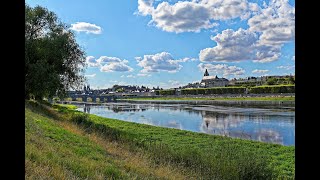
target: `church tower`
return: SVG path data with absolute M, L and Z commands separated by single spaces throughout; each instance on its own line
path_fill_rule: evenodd
M 204 76 L 209 76 L 209 74 L 207 70 L 207 68 L 204 74 Z

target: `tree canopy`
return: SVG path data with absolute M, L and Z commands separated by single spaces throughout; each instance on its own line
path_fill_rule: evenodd
M 83 73 L 86 65 L 85 62 L 85 53 L 76 42 L 75 36 L 65 23 L 60 22 L 55 13 L 41 6 L 31 7 L 26 4 L 25 7 L 25 98 L 33 96 L 37 99 L 41 99 L 44 97 L 52 97 L 56 95 L 60 96 L 64 95 L 67 90 L 79 88 L 85 80 Z

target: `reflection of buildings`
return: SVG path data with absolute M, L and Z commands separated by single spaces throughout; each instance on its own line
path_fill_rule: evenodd
M 203 120 L 201 127 L 201 131 L 204 132 L 212 134 L 225 134 L 229 132 L 229 128 L 233 127 L 237 127 L 241 122 L 242 121 L 244 121 L 244 116 L 235 115 L 218 113 L 216 112 L 205 111 L 201 111 L 201 113 Z
M 116 113 L 119 112 L 131 112 L 146 111 L 147 108 L 148 110 L 148 107 L 143 105 L 136 104 L 120 105 L 115 104 L 111 104 L 106 107 L 109 110 L 111 110 Z
M 261 127 L 244 125 L 242 129 L 242 124 L 249 120 L 251 122 L 258 123 L 262 123 L 269 119 L 267 116 L 261 115 L 251 115 L 229 114 L 224 114 L 215 112 L 205 111 L 200 111 L 203 119 L 202 123 L 200 127 L 200 131 L 210 134 L 215 134 L 238 138 L 255 140 L 280 144 L 283 144 L 283 136 L 275 129 L 261 129 Z
M 280 134 L 280 133 L 270 129 L 260 129 L 257 133 L 257 140 L 265 142 L 270 142 L 274 143 L 283 144 L 283 138 Z

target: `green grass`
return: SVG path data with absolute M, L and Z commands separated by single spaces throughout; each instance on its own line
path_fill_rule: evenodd
M 286 97 L 216 97 L 212 98 L 204 97 L 197 98 L 191 97 L 164 97 L 146 98 L 130 98 L 124 100 L 127 100 L 166 100 L 212 100 L 237 101 L 295 101 L 295 97 L 294 96 L 292 97 L 284 96 Z
M 89 129 L 89 131 L 98 131 L 102 133 L 107 137 L 119 142 L 130 144 L 134 150 L 138 147 L 148 151 L 156 163 L 171 163 L 179 166 L 183 166 L 193 172 L 204 178 L 216 177 L 219 179 L 294 179 L 295 163 L 294 156 L 295 146 L 285 146 L 254 141 L 238 139 L 206 134 L 168 128 L 164 128 L 100 117 L 95 115 L 84 115 L 80 112 L 76 112 L 73 119 L 76 123 Z
M 54 106 L 56 110 L 51 109 L 47 109 L 37 103 L 31 102 L 27 102 L 25 109 L 25 179 L 163 179 L 157 170 L 164 167 L 159 167 L 156 169 L 150 165 L 151 168 L 137 164 L 144 161 L 136 157 L 130 160 L 132 153 L 126 156 L 122 156 L 129 153 L 121 147 L 117 148 L 113 147 L 113 152 L 106 151 L 102 144 L 92 140 L 95 135 L 83 135 L 70 131 L 70 127 L 71 121 L 68 122 L 68 115 L 63 113 L 66 109 L 71 110 L 73 106 Z M 113 144 L 105 140 L 105 144 L 109 146 Z M 82 130 L 75 128 L 76 132 Z M 67 125 L 65 127 L 61 125 L 63 123 Z M 174 173 L 173 177 L 177 176 Z
M 114 164 L 111 157 L 109 157 L 103 149 L 95 144 L 89 141 L 89 139 L 72 133 L 62 128 L 50 118 L 33 112 L 27 107 L 25 110 L 25 139 L 26 177 L 28 179 L 46 179 L 50 177 L 54 179 L 72 179 L 76 178 L 85 179 L 90 177 L 94 179 L 115 178 L 127 178 L 126 174 L 120 171 Z
M 142 153 L 144 159 L 150 159 L 155 166 L 169 165 L 196 175 L 195 177 L 207 179 L 294 179 L 295 165 L 294 154 L 295 146 L 285 146 L 231 138 L 168 128 L 164 128 L 100 117 L 95 115 L 89 115 L 73 110 L 69 107 L 65 107 L 57 105 L 52 109 L 42 115 L 32 112 L 30 108 L 26 108 L 26 175 L 27 179 L 41 178 L 49 176 L 58 179 L 72 179 L 75 177 L 82 179 L 89 177 L 92 179 L 103 179 L 112 176 L 117 179 L 126 179 L 134 177 L 138 179 L 154 179 L 153 177 L 143 176 L 138 173 L 133 172 L 129 173 L 114 162 L 115 158 L 111 156 L 99 146 L 91 141 L 87 138 L 73 134 L 60 127 L 50 117 L 59 117 L 73 123 L 85 130 L 86 134 L 99 133 L 103 139 L 123 145 L 129 148 L 130 152 L 135 152 Z M 52 116 L 45 116 L 50 113 Z

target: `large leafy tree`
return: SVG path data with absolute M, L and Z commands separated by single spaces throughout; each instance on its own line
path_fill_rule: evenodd
M 31 95 L 37 99 L 41 99 L 44 97 L 63 96 L 68 89 L 76 89 L 81 86 L 85 79 L 83 75 L 85 67 L 85 54 L 76 41 L 73 32 L 69 30 L 68 26 L 58 20 L 56 14 L 43 7 L 37 6 L 33 8 L 25 4 L 25 98 L 30 98 Z

